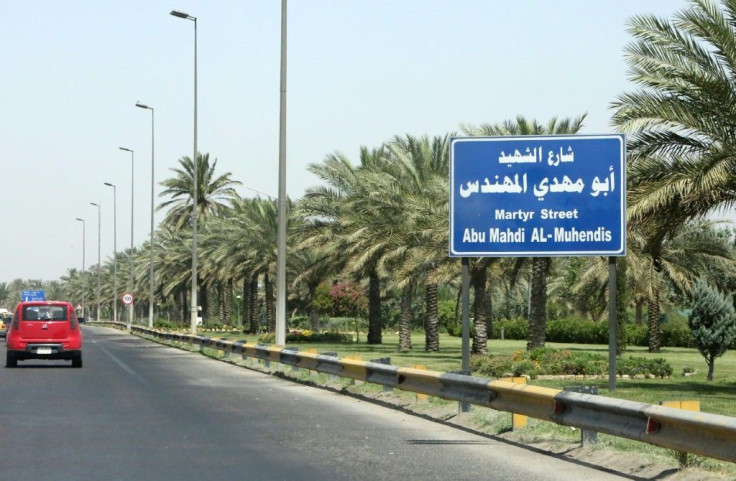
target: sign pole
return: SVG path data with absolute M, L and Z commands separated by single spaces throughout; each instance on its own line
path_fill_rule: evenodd
M 608 263 L 609 265 L 609 391 L 616 391 L 616 376 L 617 372 L 616 365 L 617 341 L 617 282 L 616 257 L 611 256 Z
M 469 308 L 469 257 L 462 257 L 461 290 L 461 301 L 462 343 L 462 374 L 471 375 L 470 366 L 470 343 L 469 339 L 470 331 Z M 460 402 L 460 412 L 470 412 L 470 404 Z

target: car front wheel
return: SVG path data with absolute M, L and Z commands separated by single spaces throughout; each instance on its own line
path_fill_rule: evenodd
M 16 358 L 9 354 L 7 354 L 6 357 L 6 367 L 10 368 L 14 368 L 17 367 L 17 358 Z

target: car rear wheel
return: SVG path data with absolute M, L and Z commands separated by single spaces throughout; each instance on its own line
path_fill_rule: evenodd
M 7 353 L 6 358 L 6 367 L 11 368 L 17 367 L 17 358 L 14 357 Z
M 82 355 L 80 353 L 79 355 L 73 358 L 72 361 L 72 367 L 77 368 L 81 368 L 83 365 L 82 359 Z

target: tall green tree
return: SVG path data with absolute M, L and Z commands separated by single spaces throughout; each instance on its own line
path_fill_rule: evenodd
M 661 251 L 680 226 L 715 209 L 732 207 L 736 198 L 736 114 L 729 108 L 736 96 L 736 1 L 691 0 L 686 7 L 668 19 L 647 15 L 633 17 L 628 24 L 628 31 L 635 40 L 626 48 L 626 60 L 630 67 L 630 77 L 639 90 L 622 94 L 612 105 L 614 111 L 613 124 L 628 134 L 629 166 L 629 222 L 643 250 L 642 255 L 651 259 L 653 272 L 664 272 Z M 659 284 L 659 276 L 647 276 L 651 280 L 648 297 L 650 333 L 650 350 L 658 351 Z
M 171 169 L 175 175 L 159 183 L 165 188 L 158 197 L 169 198 L 157 206 L 156 211 L 167 210 L 164 223 L 178 229 L 182 228 L 186 224 L 190 224 L 194 198 L 196 194 L 198 215 L 201 220 L 218 215 L 226 210 L 237 196 L 234 186 L 243 184 L 239 181 L 232 179 L 230 171 L 218 176 L 215 172 L 217 164 L 216 158 L 211 164 L 209 153 L 205 154 L 197 153 L 197 193 L 194 192 L 194 165 L 191 158 L 186 156 L 179 159 L 179 167 Z
M 179 167 L 170 169 L 176 174 L 160 183 L 165 189 L 158 195 L 166 199 L 157 206 L 157 211 L 166 210 L 166 215 L 162 224 L 178 231 L 191 229 L 192 210 L 195 197 L 197 201 L 198 228 L 209 219 L 224 214 L 231 206 L 233 201 L 238 197 L 234 187 L 242 183 L 231 178 L 231 173 L 227 172 L 218 176 L 216 172 L 217 160 L 210 162 L 210 154 L 197 153 L 197 188 L 195 193 L 194 183 L 194 164 L 191 158 L 186 156 L 179 159 Z M 220 293 L 217 289 L 218 279 L 211 276 L 215 271 L 210 271 L 210 280 L 206 276 L 207 272 L 204 268 L 205 277 L 200 295 L 205 312 L 212 314 L 217 312 L 215 302 Z M 188 268 L 190 278 L 191 276 L 191 267 Z
M 371 227 L 385 220 L 387 214 L 362 208 L 361 202 L 370 195 L 378 194 L 367 190 L 363 172 L 384 161 L 385 155 L 382 148 L 370 150 L 362 146 L 360 154 L 360 163 L 357 167 L 342 153 L 329 154 L 322 163 L 310 165 L 309 170 L 327 185 L 309 188 L 299 203 L 295 214 L 298 219 L 300 244 L 299 248 L 312 248 L 328 256 L 336 272 L 342 271 L 355 279 L 368 279 L 368 330 L 367 343 L 372 344 L 382 344 L 381 291 L 381 275 L 378 264 L 387 247 L 371 231 Z
M 736 336 L 736 321 L 733 300 L 727 295 L 722 294 L 709 286 L 707 282 L 702 278 L 696 283 L 693 293 L 693 302 L 692 311 L 688 318 L 688 324 L 692 331 L 698 351 L 703 355 L 708 366 L 707 382 L 713 381 L 715 359 L 723 355 L 727 350 L 730 344 Z

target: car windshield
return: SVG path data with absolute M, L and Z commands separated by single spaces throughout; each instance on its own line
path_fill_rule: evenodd
M 67 313 L 64 306 L 29 306 L 24 308 L 23 313 L 23 320 L 31 321 L 34 320 L 47 320 L 62 321 L 67 320 Z

